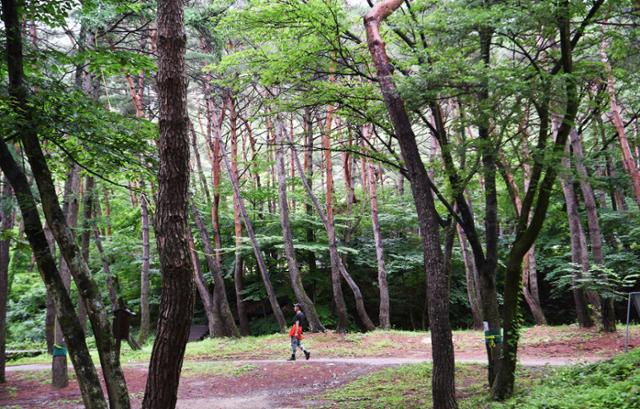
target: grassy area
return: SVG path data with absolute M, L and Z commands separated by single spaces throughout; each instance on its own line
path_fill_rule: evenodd
M 369 408 L 389 409 L 394 408 L 432 408 L 431 395 L 431 364 L 415 364 L 384 369 L 362 377 L 340 388 L 328 392 L 321 397 L 325 408 L 344 408 L 348 409 Z M 486 367 L 482 365 L 469 364 L 456 366 L 456 389 L 461 409 L 476 409 L 490 405 L 488 398 L 488 387 L 486 381 Z M 542 376 L 544 369 L 520 369 L 518 376 L 521 381 L 531 382 Z
M 501 409 L 607 409 L 635 409 L 640 408 L 640 347 L 628 353 L 619 355 L 610 361 L 558 370 L 541 380 L 530 389 L 524 390 L 503 404 L 494 404 L 492 408 Z
M 516 395 L 506 402 L 499 403 L 490 401 L 488 386 L 486 382 L 486 368 L 481 365 L 457 365 L 456 380 L 457 395 L 461 409 L 586 409 L 640 409 L 640 349 L 636 349 L 627 354 L 622 354 L 610 361 L 561 369 L 547 368 L 519 368 L 516 383 Z M 431 408 L 431 364 L 418 364 L 384 369 L 360 378 L 340 388 L 327 392 L 321 397 L 325 408 Z

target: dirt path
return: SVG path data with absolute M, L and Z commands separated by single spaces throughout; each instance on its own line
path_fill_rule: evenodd
M 251 360 L 214 360 L 186 361 L 179 391 L 178 409 L 215 408 L 257 408 L 296 408 L 307 407 L 313 403 L 300 401 L 300 396 L 312 396 L 347 383 L 363 375 L 385 367 L 430 362 L 427 357 L 386 357 L 330 358 L 319 357 L 306 361 L 287 362 L 283 360 L 255 359 Z M 49 365 L 23 365 L 7 367 L 8 383 L 11 387 L 0 386 L 0 407 L 40 408 L 48 406 L 62 409 L 81 408 L 81 398 L 75 381 L 66 389 L 55 391 L 48 385 Z M 128 384 L 133 398 L 133 407 L 138 409 L 146 380 L 147 371 L 146 364 L 129 364 L 124 366 Z M 578 359 L 574 357 L 523 357 L 520 361 L 523 366 L 538 366 L 549 365 L 556 366 L 595 361 L 604 358 L 591 356 Z M 482 356 L 458 356 L 457 363 L 481 364 L 485 362 Z

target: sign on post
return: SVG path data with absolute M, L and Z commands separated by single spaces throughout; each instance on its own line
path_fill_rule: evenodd
M 629 334 L 629 330 L 631 311 L 631 304 L 633 303 L 639 316 L 640 314 L 640 292 L 632 292 L 628 294 L 627 322 L 626 323 L 625 346 L 625 353 L 628 352 L 629 340 L 630 335 Z

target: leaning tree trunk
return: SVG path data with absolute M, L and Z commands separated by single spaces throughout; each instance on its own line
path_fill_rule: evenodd
M 115 343 L 112 337 L 108 317 L 103 305 L 97 285 L 91 276 L 87 265 L 84 261 L 71 231 L 66 224 L 64 216 L 60 207 L 50 171 L 47 164 L 34 128 L 30 126 L 30 117 L 18 131 L 39 190 L 43 210 L 48 223 L 73 276 L 79 291 L 83 293 L 94 333 L 109 397 L 111 409 L 130 408 L 129 397 L 119 358 L 115 353 Z M 7 65 L 9 76 L 9 93 L 14 100 L 17 109 L 29 116 L 30 110 L 27 100 L 27 90 L 25 85 L 20 30 L 20 21 L 15 0 L 3 0 L 3 18 L 7 34 Z M 75 311 L 72 316 L 83 336 Z M 20 190 L 12 183 L 15 192 L 24 195 L 24 190 Z M 70 342 L 66 333 L 67 343 Z
M 278 303 L 274 288 L 271 282 L 270 276 L 265 262 L 251 222 L 248 215 L 240 190 L 240 185 L 238 179 L 231 170 L 231 165 L 225 148 L 223 144 L 220 145 L 222 159 L 229 174 L 232 187 L 238 202 L 238 206 L 248 235 L 252 245 L 258 266 L 269 300 L 272 309 L 281 332 L 286 332 L 286 323 L 281 309 Z
M 212 335 L 217 336 L 230 336 L 235 337 L 239 336 L 239 331 L 235 323 L 233 315 L 229 306 L 220 264 L 215 256 L 214 250 L 211 245 L 211 241 L 203 219 L 194 203 L 192 203 L 191 207 L 194 220 L 198 229 L 205 252 L 205 257 L 209 269 L 213 277 L 214 283 L 214 296 L 211 301 L 215 313 L 216 307 L 219 311 L 219 317 L 221 321 L 223 332 L 219 333 L 217 331 Z
M 607 54 L 608 45 L 603 28 L 603 38 L 600 49 L 601 60 L 605 66 L 607 73 L 607 89 L 609 96 L 611 120 L 616 130 L 623 157 L 623 164 L 631 179 L 633 191 L 635 196 L 636 204 L 640 207 L 640 173 L 630 146 L 626 133 L 624 124 L 621 116 L 620 107 L 617 102 L 615 78 Z
M 27 238 L 31 247 L 47 291 L 51 296 L 54 302 L 56 314 L 68 345 L 70 357 L 76 373 L 84 405 L 87 409 L 107 409 L 107 404 L 103 395 L 100 380 L 86 344 L 84 334 L 77 317 L 74 307 L 58 271 L 40 220 L 35 200 L 31 192 L 31 187 L 22 171 L 11 154 L 5 142 L 0 139 L 0 165 L 4 173 L 11 184 L 21 212 Z M 16 2 L 4 0 L 2 4 L 3 8 L 3 17 L 8 37 L 20 40 L 19 30 L 20 22 L 17 16 Z M 15 44 L 8 43 L 7 51 L 10 58 L 21 58 L 21 48 L 17 48 Z
M 449 281 L 444 268 L 443 256 L 439 236 L 439 217 L 436 210 L 428 175 L 421 159 L 416 140 L 403 100 L 397 89 L 392 76 L 392 66 L 386 53 L 385 44 L 380 33 L 381 22 L 402 5 L 403 0 L 386 0 L 377 4 L 364 18 L 369 50 L 376 69 L 379 83 L 388 112 L 398 140 L 409 178 L 418 216 L 422 237 L 429 295 L 429 303 L 428 308 L 433 349 L 432 392 L 434 407 L 440 409 L 457 408 L 455 393 L 455 372 L 452 336 L 449 318 Z
M 305 176 L 304 169 L 300 162 L 292 140 L 290 140 L 294 156 L 294 161 L 297 168 L 300 179 L 320 218 L 327 233 L 332 274 L 334 269 L 338 274 L 342 276 L 350 287 L 354 295 L 357 311 L 366 330 L 370 331 L 376 328 L 369 317 L 365 309 L 362 295 L 357 285 L 346 269 L 338 252 L 336 236 L 334 226 L 329 220 L 319 201 L 314 193 Z M 339 321 L 336 330 L 339 332 L 345 332 L 347 323 L 341 324 Z M 340 321 L 340 314 L 337 319 Z
M 193 270 L 188 243 L 189 140 L 188 135 L 187 88 L 184 59 L 186 44 L 183 2 L 175 0 L 157 0 L 158 58 L 157 86 L 158 90 L 160 135 L 158 140 L 159 156 L 158 193 L 155 220 L 155 227 L 162 278 L 162 288 L 157 332 L 150 360 L 149 371 L 142 409 L 173 409 L 176 404 L 179 381 L 194 305 L 194 295 Z
M 280 207 L 279 211 L 283 237 L 284 251 L 287 262 L 292 288 L 296 298 L 297 302 L 302 304 L 302 308 L 304 312 L 312 332 L 324 332 L 325 330 L 316 311 L 314 304 L 305 291 L 297 262 L 289 218 L 289 205 L 287 201 L 286 184 L 284 144 L 283 133 L 287 133 L 280 119 L 278 120 L 276 134 L 276 162 L 275 166 L 278 181 L 279 203 Z M 296 155 L 293 151 L 291 155 Z
M 15 217 L 15 213 L 13 208 L 12 193 L 10 184 L 6 177 L 3 180 L 2 192 L 0 199 L 0 203 L 1 233 L 4 238 L 0 242 L 0 383 L 5 383 L 6 347 L 6 322 L 7 304 L 9 293 L 9 279 L 10 245 L 11 241 L 7 233 L 13 228 Z
M 194 266 L 194 275 L 196 287 L 203 305 L 208 325 L 209 337 L 221 336 L 223 332 L 222 325 L 219 315 L 214 313 L 213 298 L 209 291 L 201 269 L 197 251 L 196 251 L 192 232 L 189 232 L 188 238 L 192 262 Z

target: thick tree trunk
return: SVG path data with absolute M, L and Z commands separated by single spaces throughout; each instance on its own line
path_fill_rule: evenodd
M 302 277 L 298 268 L 297 262 L 289 218 L 289 206 L 287 201 L 284 146 L 285 142 L 284 134 L 286 130 L 281 120 L 278 120 L 276 134 L 276 162 L 275 166 L 277 175 L 278 183 L 279 203 L 280 209 L 279 213 L 283 236 L 284 251 L 287 262 L 292 288 L 297 301 L 302 307 L 312 332 L 324 332 L 325 328 L 321 322 L 313 302 L 307 294 L 302 283 Z M 295 151 L 291 153 L 295 156 Z
M 254 232 L 253 227 L 246 210 L 240 190 L 240 186 L 238 178 L 233 174 L 231 166 L 225 147 L 221 144 L 220 146 L 221 150 L 222 158 L 229 174 L 232 187 L 238 202 L 238 205 L 247 233 L 252 245 L 258 266 L 269 300 L 273 312 L 281 332 L 286 332 L 286 323 L 281 309 L 278 303 L 274 288 L 273 287 L 266 264 L 264 261 L 260 247 Z
M 215 256 L 214 250 L 211 245 L 211 241 L 205 223 L 194 203 L 191 204 L 192 215 L 198 229 L 205 252 L 205 258 L 214 281 L 214 292 L 215 296 L 210 300 L 213 308 L 213 314 L 216 314 L 216 309 L 218 309 L 219 318 L 222 325 L 222 332 L 216 331 L 212 336 L 228 336 L 235 337 L 239 336 L 239 332 L 229 305 L 221 270 L 221 266 L 218 260 Z
M 12 192 L 10 184 L 6 177 L 3 180 L 2 192 L 0 198 L 0 220 L 1 229 L 0 233 L 5 238 L 0 241 L 0 383 L 5 383 L 6 345 L 6 323 L 7 305 L 9 293 L 9 281 L 10 247 L 11 241 L 6 234 L 13 228 L 15 217 L 14 206 L 12 198 Z
M 439 217 L 436 210 L 429 178 L 422 162 L 416 141 L 404 103 L 393 81 L 392 70 L 379 29 L 382 21 L 402 5 L 403 0 L 386 0 L 377 4 L 364 18 L 368 45 L 377 73 L 379 83 L 388 112 L 398 140 L 409 178 L 418 216 L 423 242 L 425 267 L 427 275 L 429 298 L 428 308 L 431 331 L 433 364 L 432 377 L 432 392 L 434 408 L 440 409 L 457 408 L 455 393 L 455 375 L 453 347 L 451 329 L 449 321 L 449 281 L 444 268 L 443 256 L 439 238 Z
M 158 90 L 160 135 L 158 143 L 160 164 L 158 178 L 158 195 L 154 227 L 155 227 L 162 278 L 162 288 L 156 336 L 151 356 L 145 393 L 142 404 L 143 409 L 173 409 L 176 404 L 179 381 L 194 305 L 194 276 L 188 240 L 189 231 L 188 224 L 189 148 L 187 102 L 187 86 L 184 60 L 186 44 L 183 2 L 175 0 L 157 0 L 158 49 L 158 72 L 156 77 Z
M 87 409 L 107 409 L 107 404 L 103 395 L 100 380 L 86 344 L 84 334 L 79 322 L 73 305 L 58 271 L 40 220 L 35 200 L 31 192 L 31 188 L 24 174 L 12 156 L 5 142 L 0 139 L 0 166 L 12 185 L 22 216 L 28 241 L 31 246 L 42 278 L 47 290 L 54 302 L 55 309 L 69 349 L 70 357 L 76 373 L 84 405 Z M 3 20 L 7 29 L 7 35 L 20 44 L 19 23 L 15 2 L 6 0 L 2 2 L 3 8 Z M 8 58 L 21 58 L 21 48 L 16 48 L 16 43 L 8 45 Z
M 149 303 L 150 289 L 150 280 L 149 276 L 150 268 L 150 240 L 149 236 L 150 230 L 148 208 L 148 203 L 144 183 L 141 186 L 142 191 L 140 195 L 141 222 L 142 236 L 142 260 L 140 280 L 140 330 L 138 336 L 138 342 L 144 346 L 150 333 L 150 307 Z

